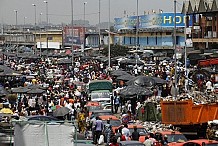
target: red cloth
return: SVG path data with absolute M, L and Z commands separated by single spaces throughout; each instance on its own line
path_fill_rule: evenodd
M 121 136 L 121 141 L 126 141 L 126 139 L 124 135 Z
M 108 146 L 119 146 L 119 144 L 117 143 L 113 144 L 115 143 L 112 143 Z

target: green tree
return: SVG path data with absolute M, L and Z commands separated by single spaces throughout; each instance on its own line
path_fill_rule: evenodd
M 129 48 L 124 46 L 118 45 L 111 45 L 110 49 L 111 51 L 110 50 L 111 53 L 111 57 L 124 56 L 128 54 Z M 105 46 L 103 50 L 102 49 L 102 54 L 106 56 L 108 55 L 108 46 Z

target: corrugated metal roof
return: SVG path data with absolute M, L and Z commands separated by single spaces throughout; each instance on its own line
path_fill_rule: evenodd
M 190 1 L 185 1 L 183 4 L 182 13 L 185 13 L 185 9 L 187 14 L 198 13 L 213 12 L 218 11 L 218 0 L 188 0 Z
M 212 6 L 211 10 L 212 12 L 217 11 L 218 11 L 218 6 L 217 8 L 218 0 L 214 0 Z
M 199 7 L 198 8 L 198 12 L 201 13 L 205 13 L 207 9 L 207 3 L 205 1 L 207 0 L 200 0 Z
M 189 1 L 187 13 L 190 14 L 191 14 L 195 11 L 194 10 L 192 6 L 190 1 Z

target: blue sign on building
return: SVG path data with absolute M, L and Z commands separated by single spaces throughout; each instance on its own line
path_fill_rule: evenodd
M 174 27 L 174 22 L 176 22 L 176 27 L 185 27 L 185 15 L 180 13 L 176 13 L 176 17 L 174 13 L 159 13 L 161 14 L 157 14 L 143 15 L 139 16 L 139 28 L 147 28 L 164 27 Z M 131 17 L 120 18 L 116 18 L 114 19 L 115 23 L 114 25 L 115 29 L 132 29 L 136 28 L 137 22 L 137 16 L 129 16 Z M 189 18 L 189 25 L 192 25 L 192 20 L 190 15 Z

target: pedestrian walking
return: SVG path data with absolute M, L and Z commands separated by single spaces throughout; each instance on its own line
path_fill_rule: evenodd
M 101 119 L 98 117 L 96 117 L 95 128 L 95 139 L 94 144 L 97 144 L 101 134 L 102 134 L 103 127 L 103 123 Z
M 106 124 L 104 126 L 104 138 L 107 145 L 109 145 L 111 136 L 112 129 L 112 125 L 110 124 L 110 120 L 108 119 Z

